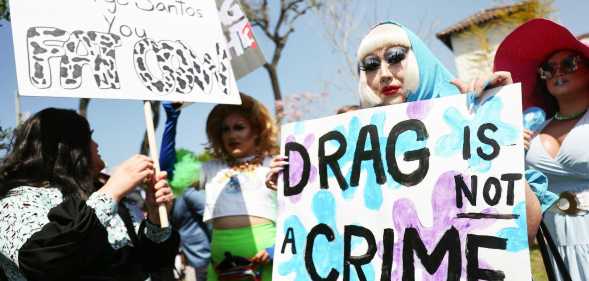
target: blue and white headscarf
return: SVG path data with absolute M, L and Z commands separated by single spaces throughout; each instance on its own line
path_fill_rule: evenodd
M 357 57 L 359 63 L 365 56 L 379 48 L 390 45 L 404 45 L 408 44 L 409 51 L 406 58 L 407 62 L 405 77 L 403 88 L 407 94 L 406 99 L 408 102 L 428 99 L 452 95 L 460 93 L 458 88 L 449 82 L 455 78 L 441 63 L 433 54 L 422 40 L 410 30 L 398 23 L 391 21 L 386 21 L 375 26 L 371 30 L 363 39 L 358 50 Z M 360 75 L 359 91 L 362 105 L 366 107 L 374 106 L 382 103 L 379 96 L 368 87 L 366 80 L 365 73 L 361 70 Z

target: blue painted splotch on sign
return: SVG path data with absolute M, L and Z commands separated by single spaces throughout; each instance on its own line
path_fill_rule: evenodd
M 327 276 L 329 272 L 332 268 L 339 272 L 343 272 L 343 257 L 341 254 L 344 249 L 344 239 L 342 234 L 338 231 L 336 217 L 336 202 L 331 193 L 327 191 L 319 191 L 314 196 L 312 203 L 312 208 L 314 216 L 318 224 L 326 224 L 333 230 L 335 238 L 333 241 L 328 241 L 322 236 L 318 236 L 315 241 L 312 254 L 315 267 L 319 276 Z M 306 238 L 309 232 L 303 225 L 297 216 L 290 216 L 285 220 L 284 227 L 285 234 L 289 228 L 293 229 L 295 240 L 295 246 L 297 253 L 289 260 L 278 265 L 278 271 L 280 275 L 285 276 L 295 272 L 295 281 L 308 281 L 310 279 L 305 266 L 304 255 Z M 364 265 L 362 268 L 368 280 L 374 280 L 374 270 L 372 265 Z M 352 239 L 352 248 L 357 247 L 362 241 L 358 239 Z M 351 269 L 351 280 L 358 280 L 353 267 Z M 276 246 L 282 247 L 281 244 Z
M 526 208 L 525 202 L 520 202 L 513 208 L 513 214 L 519 215 L 519 218 L 515 222 L 517 226 L 513 227 L 504 228 L 498 232 L 497 237 L 505 238 L 509 240 L 507 240 L 507 250 L 514 252 L 520 251 L 529 247 L 527 236 Z
M 514 144 L 518 138 L 521 138 L 521 132 L 515 127 L 501 120 L 501 115 L 503 108 L 503 104 L 500 97 L 493 96 L 480 107 L 472 119 L 467 116 L 463 116 L 457 108 L 453 107 L 449 107 L 445 112 L 443 116 L 443 120 L 451 129 L 451 133 L 443 136 L 437 140 L 435 150 L 438 155 L 444 157 L 448 157 L 462 153 L 465 139 L 464 135 L 465 127 L 470 127 L 470 146 L 471 156 L 468 160 L 470 168 L 478 172 L 486 172 L 490 170 L 492 162 L 482 159 L 476 151 L 480 148 L 484 154 L 490 154 L 493 148 L 487 144 L 482 143 L 477 136 L 477 131 L 483 124 L 488 123 L 495 125 L 498 129 L 494 132 L 488 130 L 484 131 L 486 135 L 496 141 L 501 146 Z
M 391 188 L 399 188 L 401 185 L 393 179 L 389 173 L 385 173 L 386 177 L 386 183 L 381 186 L 376 181 L 376 175 L 372 165 L 372 161 L 363 161 L 361 164 L 361 170 L 367 173 L 359 185 L 364 187 L 364 203 L 367 208 L 373 210 L 377 210 L 381 208 L 383 200 L 382 193 L 382 187 L 385 186 Z M 426 146 L 426 141 L 416 141 L 416 133 L 413 131 L 408 131 L 399 135 L 395 149 L 395 154 L 399 159 L 408 151 L 416 150 Z M 374 113 L 371 117 L 369 124 L 374 125 L 379 129 L 378 136 L 379 149 L 382 160 L 386 159 L 386 149 L 388 137 L 388 132 L 384 131 L 387 114 L 383 111 Z M 348 125 L 346 130 L 343 126 L 339 126 L 335 129 L 344 135 L 348 145 L 358 143 L 358 138 L 361 127 L 364 126 L 357 117 L 352 117 Z M 348 148 L 344 155 L 338 161 L 340 167 L 350 166 L 354 159 L 354 153 L 355 149 Z M 341 194 L 348 200 L 354 198 L 356 192 L 358 187 L 351 186 Z M 370 141 L 366 141 L 364 145 L 364 150 L 372 150 Z M 348 181 L 351 177 L 352 172 L 350 168 L 344 176 Z M 328 168 L 328 176 L 334 177 L 333 172 Z M 339 144 L 335 143 L 333 145 L 337 146 Z

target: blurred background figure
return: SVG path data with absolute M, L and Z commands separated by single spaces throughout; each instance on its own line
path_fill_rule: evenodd
M 181 112 L 182 103 L 162 103 L 166 114 L 166 120 L 160 154 L 160 167 L 167 172 L 171 180 L 172 187 L 177 196 L 174 202 L 171 219 L 171 224 L 179 232 L 181 241 L 180 245 L 179 272 L 187 281 L 194 280 L 203 281 L 207 279 L 207 269 L 210 259 L 210 228 L 203 220 L 205 204 L 205 197 L 204 190 L 197 189 L 201 171 L 201 162 L 199 158 L 186 150 L 176 150 L 175 140 L 177 131 L 177 122 Z

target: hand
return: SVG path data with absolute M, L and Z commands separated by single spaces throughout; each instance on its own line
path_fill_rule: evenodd
M 172 106 L 175 110 L 179 110 L 184 104 L 184 102 L 174 101 L 176 102 L 172 102 Z
M 146 206 L 148 217 L 151 223 L 158 225 L 160 224 L 160 220 L 158 208 L 159 204 L 164 204 L 169 215 L 171 209 L 174 197 L 173 193 L 166 179 L 167 178 L 167 174 L 164 170 L 156 175 L 155 179 L 150 182 L 147 188 L 146 193 Z
M 184 103 L 183 102 L 179 102 L 175 101 L 177 102 L 163 102 L 162 105 L 165 111 L 167 116 L 178 114 L 181 110 L 181 106 L 182 107 Z
M 272 160 L 270 166 L 270 170 L 267 174 L 266 177 L 266 181 L 265 181 L 267 188 L 274 190 L 277 190 L 277 183 L 279 174 L 283 172 L 284 166 L 288 165 L 288 157 L 279 155 L 280 156 L 275 156 Z
M 523 133 L 523 137 L 524 147 L 526 151 L 530 149 L 529 148 L 531 141 L 536 135 L 536 133 L 531 131 L 527 129 L 524 129 Z
M 259 252 L 256 255 L 250 259 L 252 263 L 257 264 L 263 265 L 264 264 L 268 264 L 270 260 L 270 255 L 265 251 L 267 250 L 263 250 Z
M 116 169 L 104 186 L 97 191 L 110 195 L 117 203 L 129 192 L 141 183 L 147 180 L 151 180 L 154 174 L 154 168 L 152 160 L 148 157 L 144 155 L 135 155 L 124 162 Z
M 514 83 L 510 73 L 505 71 L 499 71 L 485 77 L 478 77 L 472 81 L 468 84 L 458 79 L 454 79 L 451 83 L 455 85 L 459 88 L 460 92 L 464 94 L 467 93 L 474 93 L 475 97 L 479 98 L 484 90 L 507 85 Z

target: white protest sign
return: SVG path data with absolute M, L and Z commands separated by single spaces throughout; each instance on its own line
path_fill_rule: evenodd
M 12 25 L 19 92 L 24 95 L 120 99 L 162 100 L 225 103 L 240 103 L 239 96 L 218 14 L 214 0 L 20 0 L 11 2 Z
M 227 48 L 231 56 L 231 62 L 236 79 L 239 79 L 255 70 L 264 64 L 266 61 L 262 52 L 254 37 L 253 28 L 241 7 L 239 0 L 216 0 L 223 29 L 228 44 Z
M 374 108 L 313 120 L 289 124 L 282 127 L 282 154 L 289 156 L 289 165 L 285 170 L 278 194 L 278 213 L 273 280 L 531 280 L 526 224 L 522 130 L 521 91 L 518 84 L 502 88 L 479 107 L 474 115 L 467 110 L 465 94 L 392 106 Z

